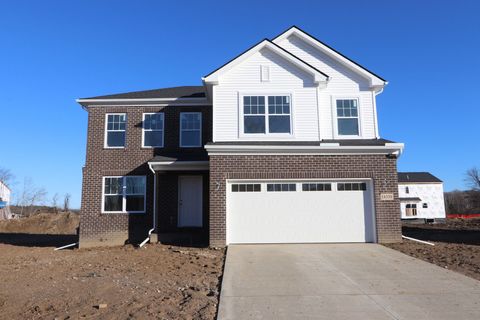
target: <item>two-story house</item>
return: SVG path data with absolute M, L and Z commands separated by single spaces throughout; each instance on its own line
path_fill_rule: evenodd
M 235 243 L 393 242 L 401 240 L 397 174 L 397 159 L 404 145 L 380 138 L 377 120 L 376 96 L 382 92 L 387 82 L 380 77 L 298 28 L 292 27 L 272 40 L 265 39 L 203 78 L 203 86 L 170 88 L 87 98 L 77 100 L 89 114 L 86 164 L 84 168 L 80 234 L 80 246 L 109 245 L 141 241 L 150 233 L 151 240 L 168 241 L 178 236 L 191 237 L 204 235 L 212 246 L 222 246 Z
M 398 172 L 399 195 L 401 214 L 401 219 L 406 219 L 410 220 L 417 219 L 422 219 L 427 222 L 433 222 L 437 219 L 446 219 L 443 183 L 440 179 L 428 172 Z

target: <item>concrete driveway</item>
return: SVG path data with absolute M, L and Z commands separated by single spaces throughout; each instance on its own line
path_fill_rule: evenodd
M 377 244 L 299 244 L 297 245 L 231 245 L 228 249 L 221 293 L 218 319 L 409 319 L 480 319 L 480 282 L 462 275 L 416 259 Z

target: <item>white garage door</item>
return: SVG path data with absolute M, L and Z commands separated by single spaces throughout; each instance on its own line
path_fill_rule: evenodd
M 227 244 L 244 243 L 311 243 L 334 242 L 375 242 L 374 215 L 372 201 L 372 188 L 370 180 L 347 181 L 252 181 L 239 180 L 227 182 Z

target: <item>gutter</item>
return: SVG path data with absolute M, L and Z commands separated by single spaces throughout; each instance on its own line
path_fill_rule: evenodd
M 140 243 L 139 247 L 143 247 L 150 239 L 151 234 L 155 231 L 156 227 L 156 174 L 152 167 L 152 166 L 150 163 L 148 164 L 149 168 L 153 174 L 154 180 L 154 188 L 153 195 L 154 193 L 153 200 L 153 223 L 152 228 L 148 231 L 148 235 L 146 239 Z
M 274 146 L 270 145 L 206 145 L 205 148 L 209 154 L 277 154 L 275 153 L 284 154 L 383 154 L 394 155 L 399 157 L 403 151 L 404 145 L 403 143 L 387 143 L 383 146 L 341 146 L 336 143 L 321 143 L 317 146 L 303 146 L 281 145 Z
M 82 98 L 76 99 L 76 102 L 80 104 L 84 109 L 87 107 L 97 105 L 119 105 L 130 106 L 140 104 L 171 104 L 175 105 L 196 106 L 208 106 L 212 104 L 208 102 L 207 96 L 203 98 L 145 98 L 123 99 L 107 99 L 103 98 L 95 99 L 84 99 Z

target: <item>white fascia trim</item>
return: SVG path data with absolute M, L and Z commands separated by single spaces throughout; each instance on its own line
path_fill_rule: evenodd
M 76 99 L 76 102 L 80 104 L 84 107 L 109 106 L 136 106 L 140 105 L 157 106 L 166 106 L 170 105 L 177 106 L 211 106 L 212 104 L 205 98 L 146 98 L 144 99 Z
M 295 57 L 290 55 L 270 42 L 269 40 L 265 39 L 254 47 L 249 50 L 238 57 L 234 60 L 228 63 L 210 75 L 201 79 L 205 83 L 214 85 L 218 84 L 221 78 L 221 75 L 229 71 L 237 65 L 245 60 L 262 49 L 266 48 L 270 50 L 279 55 L 293 64 L 299 68 L 310 74 L 314 77 L 314 82 L 318 85 L 326 86 L 325 85 L 328 80 L 328 77 L 321 73 L 315 70 L 304 62 Z
M 380 90 L 379 87 L 382 88 L 389 83 L 381 79 L 352 62 L 334 51 L 310 36 L 295 27 L 292 27 L 284 33 L 273 40 L 273 42 L 277 44 L 283 40 L 294 34 L 301 39 L 305 41 L 314 47 L 325 53 L 349 68 L 369 79 L 371 87 L 376 90 Z
M 345 146 L 333 145 L 305 146 L 267 146 L 257 145 L 253 146 L 237 145 L 207 145 L 205 148 L 209 155 L 227 155 L 240 154 L 258 155 L 287 154 L 291 155 L 312 154 L 337 154 L 341 155 L 352 154 L 390 154 L 399 157 L 403 151 L 404 147 L 404 143 L 388 143 L 383 146 Z
M 158 171 L 175 171 L 180 170 L 178 171 L 187 170 L 209 170 L 209 161 L 161 161 L 155 162 L 157 161 L 152 161 L 147 163 L 153 170 Z

